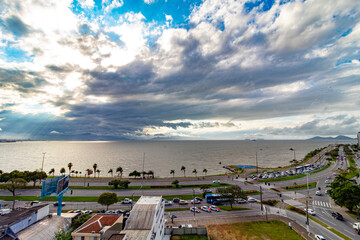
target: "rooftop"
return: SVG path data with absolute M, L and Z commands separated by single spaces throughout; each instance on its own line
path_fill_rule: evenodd
M 93 233 L 91 232 L 99 233 L 102 228 L 106 226 L 110 226 L 113 225 L 120 216 L 118 215 L 98 214 L 96 215 L 95 215 L 74 231 L 72 232 L 75 233 Z
M 153 223 L 156 208 L 158 203 L 161 202 L 162 197 L 156 196 L 142 196 L 132 209 L 131 212 L 130 216 L 127 221 L 124 230 L 151 230 Z
M 27 217 L 34 212 L 48 205 L 49 204 L 41 204 L 36 206 L 28 208 L 22 208 L 14 210 L 11 213 L 0 216 L 0 226 L 9 225 L 18 222 Z

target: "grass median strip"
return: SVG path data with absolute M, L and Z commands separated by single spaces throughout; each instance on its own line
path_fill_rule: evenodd
M 288 191 L 299 190 L 303 189 L 307 189 L 307 184 L 302 184 L 300 185 L 292 185 L 284 187 L 281 187 L 281 188 L 286 190 Z M 314 188 L 315 188 L 317 184 L 316 182 L 312 182 L 310 183 L 309 184 L 309 189 Z

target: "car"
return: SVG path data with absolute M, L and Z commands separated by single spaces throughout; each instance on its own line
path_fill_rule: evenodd
M 41 202 L 37 201 L 32 201 L 30 204 L 30 206 L 33 206 L 35 204 L 39 204 Z
M 219 212 L 220 210 L 217 206 L 213 205 L 211 205 L 210 208 L 212 211 L 216 211 Z
M 340 213 L 336 212 L 332 212 L 331 215 L 336 219 L 342 221 L 344 220 L 342 215 Z
M 329 180 L 325 180 L 325 184 L 329 184 L 331 182 Z
M 244 204 L 247 203 L 247 200 L 241 198 L 236 201 L 240 204 Z
M 315 216 L 316 214 L 316 213 L 313 209 L 309 208 L 308 209 L 308 213 L 311 215 Z M 306 212 L 306 208 L 304 208 L 305 213 Z
M 322 195 L 320 191 L 316 191 L 316 195 L 319 196 L 321 196 Z
M 98 213 L 105 213 L 107 211 L 103 209 L 102 210 L 98 210 Z
M 195 197 L 195 199 L 199 201 L 203 201 L 203 199 L 199 197 Z
M 184 205 L 188 204 L 188 202 L 184 200 L 180 200 L 179 203 L 179 205 Z
M 132 202 L 132 200 L 128 198 L 126 198 L 120 201 L 122 202 L 120 203 L 125 204 L 131 204 Z
M 74 213 L 74 210 L 71 210 L 66 213 Z
M 173 203 L 179 203 L 180 199 L 178 198 L 173 198 Z
M 74 213 L 81 213 L 81 210 L 75 210 Z
M 190 210 L 192 212 L 200 213 L 200 210 L 196 207 L 191 207 Z
M 172 201 L 165 200 L 164 203 L 165 206 L 169 206 L 172 205 Z
M 194 199 L 192 201 L 191 199 L 191 204 L 200 204 L 201 202 L 201 201 Z
M 331 176 L 327 176 L 327 179 L 331 179 Z
M 108 210 L 104 213 L 112 214 L 116 212 L 112 210 Z
M 177 218 L 177 216 L 175 215 L 171 215 L 170 218 L 171 219 Z
M 252 197 L 249 197 L 247 201 L 250 203 L 254 203 L 259 201 L 258 200 Z
M 323 236 L 319 235 L 315 235 L 315 239 L 318 240 L 326 240 Z
M 204 190 L 205 193 L 212 193 L 212 190 L 208 189 Z
M 359 231 L 360 229 L 360 222 L 355 222 L 357 223 L 353 223 L 352 227 L 353 225 L 353 229 L 356 229 L 354 230 Z
M 81 213 L 84 214 L 92 214 L 92 210 L 82 210 Z
M 202 206 L 200 209 L 203 211 L 207 212 L 211 212 L 211 208 L 208 206 Z
M 213 183 L 220 183 L 220 180 L 213 180 Z
M 58 206 L 58 202 L 56 202 L 52 205 L 57 206 Z M 62 206 L 65 206 L 67 204 L 64 202 L 62 202 Z

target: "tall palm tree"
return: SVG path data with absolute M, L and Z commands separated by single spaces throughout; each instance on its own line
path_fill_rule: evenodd
M 116 171 L 119 175 L 121 179 L 123 172 L 123 168 L 119 166 L 116 170 Z
M 184 178 L 185 176 L 186 169 L 185 166 L 182 166 L 181 169 L 181 171 L 185 172 L 184 173 Z
M 70 174 L 72 166 L 74 165 L 70 162 L 69 164 L 68 162 L 69 174 Z
M 76 178 L 79 172 L 77 171 L 75 171 L 76 176 Z
M 174 174 L 173 175 L 174 178 L 175 171 L 176 170 L 170 170 L 170 174 Z
M 191 172 L 195 174 L 195 177 L 197 177 L 197 170 L 195 169 Z
M 109 169 L 108 173 L 110 173 L 113 178 L 113 169 Z
M 87 175 L 90 176 L 93 172 L 91 169 L 86 169 Z
M 98 179 L 99 177 L 101 171 L 102 170 L 98 169 L 97 168 L 96 173 L 98 173 Z
M 147 173 L 149 176 L 150 174 L 153 179 L 154 177 L 154 171 L 153 170 L 149 170 Z
M 66 172 L 65 168 L 61 168 L 60 173 L 63 174 Z
M 205 177 L 207 173 L 207 169 L 203 169 L 203 173 L 205 174 Z
M 53 168 L 49 171 L 49 175 L 51 175 L 51 173 L 54 177 L 55 169 Z
M 98 166 L 97 166 L 96 162 L 93 166 L 94 172 L 94 179 L 96 175 L 96 170 Z

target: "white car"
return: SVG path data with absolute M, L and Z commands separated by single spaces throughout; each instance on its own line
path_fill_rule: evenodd
M 132 202 L 132 200 L 128 198 L 126 198 L 122 200 L 121 203 L 124 204 L 131 204 Z
M 329 184 L 330 183 L 329 180 L 325 180 L 325 184 Z
M 326 240 L 323 236 L 319 235 L 315 235 L 315 239 L 318 240 Z
M 308 209 L 308 213 L 311 215 L 315 216 L 316 214 L 316 213 L 313 209 L 309 208 Z M 306 211 L 306 208 L 304 208 L 304 211 Z
M 259 201 L 258 200 L 254 198 L 250 197 L 249 197 L 247 201 L 250 203 L 254 203 Z
M 172 201 L 165 200 L 164 203 L 165 206 L 169 206 L 172 205 Z
M 241 198 L 236 201 L 240 204 L 244 204 L 247 203 L 247 200 Z
M 219 212 L 220 210 L 217 206 L 213 205 L 211 205 L 210 208 L 212 211 L 216 211 Z
M 200 213 L 200 210 L 196 207 L 191 207 L 190 210 L 192 212 Z
M 220 180 L 213 180 L 213 183 L 220 183 Z
M 321 196 L 322 195 L 320 191 L 316 191 L 316 195 L 319 196 Z
M 207 212 L 211 212 L 211 210 L 209 206 L 203 206 L 202 205 L 201 210 Z

